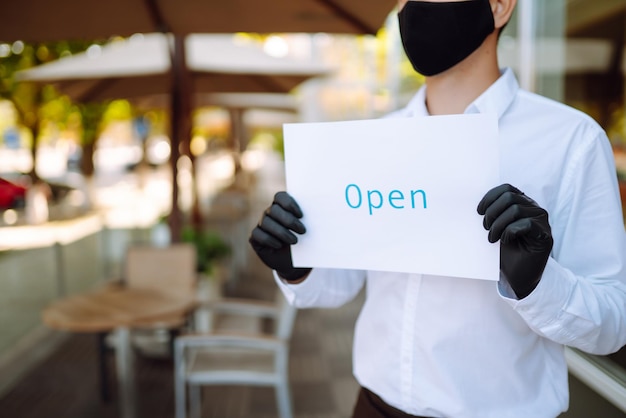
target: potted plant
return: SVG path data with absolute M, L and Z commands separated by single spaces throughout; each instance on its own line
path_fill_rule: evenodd
M 232 250 L 229 244 L 222 238 L 220 234 L 215 231 L 198 230 L 190 226 L 185 226 L 181 232 L 181 238 L 183 242 L 189 242 L 193 244 L 197 251 L 197 272 L 210 276 L 215 274 L 215 268 L 218 262 L 230 256 Z

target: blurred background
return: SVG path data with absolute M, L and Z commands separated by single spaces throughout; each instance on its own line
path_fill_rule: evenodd
M 303 2 L 302 11 L 284 0 L 256 6 L 234 1 L 230 10 L 213 10 L 197 1 L 182 2 L 176 9 L 166 1 L 96 2 L 22 0 L 0 4 L 0 416 L 24 417 L 55 416 L 174 416 L 171 362 L 138 363 L 137 392 L 141 398 L 157 396 L 166 403 L 157 407 L 159 415 L 140 400 L 138 410 L 130 411 L 98 397 L 95 347 L 84 334 L 55 329 L 42 321 L 42 312 L 54 302 L 87 292 L 124 275 L 127 248 L 136 245 L 165 246 L 175 242 L 188 242 L 203 250 L 200 288 L 215 298 L 235 296 L 271 301 L 274 285 L 267 273 L 248 252 L 247 235 L 256 218 L 283 184 L 282 124 L 287 123 L 332 121 L 376 118 L 404 106 L 424 81 L 406 60 L 399 37 L 394 0 L 371 5 L 349 0 Z M 518 8 L 500 40 L 500 65 L 513 68 L 523 87 L 572 106 L 590 114 L 607 132 L 614 151 L 623 202 L 626 198 L 626 0 L 518 0 Z M 568 349 L 573 406 L 565 416 L 626 416 L 626 350 L 612 356 L 592 356 Z M 291 364 L 306 364 L 308 354 L 296 337 L 321 348 L 322 362 L 350 362 L 350 334 L 360 300 L 332 314 L 316 311 L 300 313 L 297 320 L 309 325 L 310 334 L 293 333 Z M 350 371 L 341 368 L 339 377 L 329 372 L 322 378 L 341 383 L 340 389 L 319 380 L 314 391 L 306 377 L 313 372 L 306 365 L 290 373 L 296 417 L 336 417 L 349 415 L 355 393 Z M 272 392 L 215 392 L 231 406 L 203 403 L 203 417 L 276 416 Z M 60 378 L 79 400 L 69 402 L 54 384 Z M 335 340 L 314 343 L 329 325 Z M 89 373 L 82 373 L 70 364 L 83 358 Z M 147 384 L 150 379 L 162 379 L 161 394 Z M 247 398 L 243 407 L 231 399 Z M 219 254 L 206 260 L 207 252 Z

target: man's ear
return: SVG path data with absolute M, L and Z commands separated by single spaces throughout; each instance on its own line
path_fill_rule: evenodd
M 500 29 L 506 25 L 510 18 L 516 5 L 517 0 L 491 0 L 491 5 L 496 29 Z

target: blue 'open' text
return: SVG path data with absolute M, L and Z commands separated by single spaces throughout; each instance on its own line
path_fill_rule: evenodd
M 401 191 L 396 189 L 392 190 L 387 194 L 383 194 L 380 190 L 366 190 L 364 195 L 359 186 L 355 184 L 348 184 L 345 189 L 345 199 L 348 206 L 353 209 L 357 209 L 361 207 L 365 198 L 367 202 L 367 206 L 370 216 L 375 209 L 381 209 L 387 201 L 390 207 L 397 210 L 408 208 L 414 209 L 418 208 L 423 209 L 427 209 L 427 199 L 426 192 L 420 189 L 416 190 L 410 190 L 407 195 Z

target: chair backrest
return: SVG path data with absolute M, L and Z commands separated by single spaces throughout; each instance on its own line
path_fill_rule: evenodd
M 138 245 L 130 246 L 127 250 L 124 271 L 124 279 L 127 286 L 134 288 L 158 289 L 171 293 L 178 293 L 182 295 L 189 295 L 196 291 L 197 280 L 196 263 L 197 253 L 192 243 L 176 243 L 165 247 L 146 246 Z
M 277 290 L 276 303 L 279 308 L 280 312 L 276 322 L 275 333 L 276 337 L 283 340 L 290 340 L 295 321 L 297 314 L 297 308 L 289 304 L 282 292 L 278 291 Z

